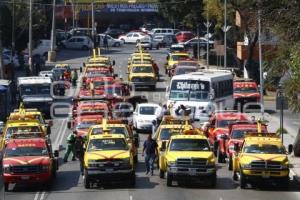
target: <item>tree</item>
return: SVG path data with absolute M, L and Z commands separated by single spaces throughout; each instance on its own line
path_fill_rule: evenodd
M 159 10 L 162 15 L 168 19 L 171 23 L 176 24 L 180 23 L 179 24 L 185 27 L 192 28 L 196 27 L 199 23 L 203 21 L 202 13 L 203 9 L 203 7 L 202 0 L 185 0 L 184 2 L 181 0 L 158 0 L 159 6 Z

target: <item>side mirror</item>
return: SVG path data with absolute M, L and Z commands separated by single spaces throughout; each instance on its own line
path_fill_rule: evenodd
M 240 150 L 239 144 L 237 143 L 235 143 L 234 146 L 234 150 L 235 152 L 239 152 Z
M 115 60 L 113 60 L 112 65 L 115 66 Z
M 51 127 L 53 126 L 53 121 L 51 120 L 48 121 L 48 126 Z
M 68 121 L 67 126 L 68 129 L 71 129 L 71 121 Z
M 54 152 L 54 157 L 58 158 L 59 156 L 59 152 L 60 151 L 56 150 Z
M 290 155 L 293 151 L 293 145 L 291 144 L 289 145 L 288 146 L 288 152 Z
M 166 141 L 165 141 L 163 142 L 162 143 L 162 147 L 161 145 L 160 151 L 165 151 L 166 149 Z

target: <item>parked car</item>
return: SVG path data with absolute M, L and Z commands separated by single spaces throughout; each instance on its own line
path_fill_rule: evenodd
M 116 38 L 116 39 L 121 35 L 125 34 L 125 32 L 123 30 L 119 29 L 112 28 L 108 28 L 103 34 L 107 34 L 111 36 L 112 38 Z
M 87 50 L 93 48 L 94 46 L 93 42 L 90 37 L 86 36 L 74 36 L 70 38 L 70 39 L 62 41 L 62 45 L 64 48 L 73 49 L 78 49 Z
M 194 38 L 189 40 L 183 43 L 180 44 L 182 44 L 187 48 L 191 48 L 195 45 L 199 45 L 197 44 L 199 43 L 200 48 L 206 48 L 207 44 L 207 39 L 203 37 L 198 38 L 196 37 Z M 210 40 L 208 41 L 209 45 L 209 48 L 213 48 L 214 44 L 214 41 Z
M 61 46 L 62 44 L 61 42 L 64 40 L 69 39 L 71 36 L 72 35 L 68 32 L 66 32 L 62 30 L 56 30 L 56 44 L 57 46 Z
M 150 33 L 152 35 L 158 34 L 165 35 L 174 35 L 178 32 L 180 31 L 178 29 L 166 28 L 155 28 L 151 30 Z
M 111 35 L 106 35 L 107 36 L 108 46 L 111 47 L 118 47 L 122 45 L 123 43 L 123 41 L 118 39 L 116 39 L 110 36 Z M 105 34 L 98 34 L 97 37 L 98 41 L 100 41 L 100 45 L 103 46 L 104 43 L 103 42 L 105 35 Z
M 151 37 L 145 37 L 141 39 L 139 43 L 141 46 L 142 47 L 145 49 L 153 50 L 151 49 L 153 48 L 159 49 L 159 47 L 160 43 L 152 39 L 154 38 Z
M 48 55 L 48 51 L 50 51 L 51 45 L 51 40 L 41 39 L 43 40 L 38 40 L 38 41 L 33 43 L 33 48 L 32 53 L 33 57 L 40 57 L 44 59 L 45 60 L 47 59 Z M 29 52 L 28 48 L 23 51 L 24 54 L 28 54 Z M 54 50 L 55 49 L 57 48 L 55 44 Z
M 140 42 L 141 39 L 147 36 L 147 35 L 141 32 L 129 32 L 128 34 L 120 36 L 118 39 L 123 41 L 125 43 L 135 43 Z
M 155 121 L 156 122 L 160 119 L 158 118 L 162 118 L 162 108 L 158 104 L 142 103 L 143 104 L 138 104 L 133 114 L 133 127 L 138 131 L 136 132 L 143 131 L 152 131 L 153 122 Z
M 195 36 L 192 32 L 188 31 L 181 31 L 177 33 L 176 34 L 175 36 L 178 42 L 185 42 L 195 37 Z

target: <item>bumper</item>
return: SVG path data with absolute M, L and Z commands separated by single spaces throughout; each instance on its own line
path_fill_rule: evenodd
M 89 179 L 92 180 L 108 180 L 112 181 L 127 180 L 133 176 L 135 176 L 134 170 L 130 169 L 119 170 L 111 171 L 93 170 L 95 169 L 87 169 L 86 171 Z
M 271 170 L 267 171 L 261 170 L 257 170 L 243 169 L 242 172 L 248 179 L 263 179 L 284 178 L 289 176 L 289 169 L 281 170 Z
M 192 168 L 174 167 L 168 167 L 167 172 L 168 170 L 168 174 L 170 174 L 174 177 L 182 177 L 180 178 L 187 177 L 209 177 L 216 174 L 216 169 L 215 167 L 205 168 Z
M 4 182 L 7 183 L 25 184 L 42 183 L 46 183 L 50 181 L 51 179 L 51 175 L 47 173 L 45 174 L 24 174 L 20 175 L 6 174 L 2 175 L 4 176 Z
M 140 124 L 138 123 L 136 128 L 139 130 L 152 131 L 152 125 L 153 127 L 152 123 L 146 124 L 142 123 L 144 124 Z
M 132 82 L 132 84 L 136 87 L 151 87 L 156 86 L 156 82 Z

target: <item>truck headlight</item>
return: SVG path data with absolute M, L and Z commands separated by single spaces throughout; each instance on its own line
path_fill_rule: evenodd
M 250 169 L 251 168 L 251 164 L 243 164 L 240 166 L 244 169 Z
M 168 164 L 168 166 L 175 166 L 176 162 L 174 161 L 169 161 Z
M 42 165 L 41 168 L 42 172 L 48 172 L 49 170 L 49 166 L 47 165 Z
M 9 165 L 4 165 L 3 168 L 4 173 L 9 174 L 11 173 L 11 166 Z

